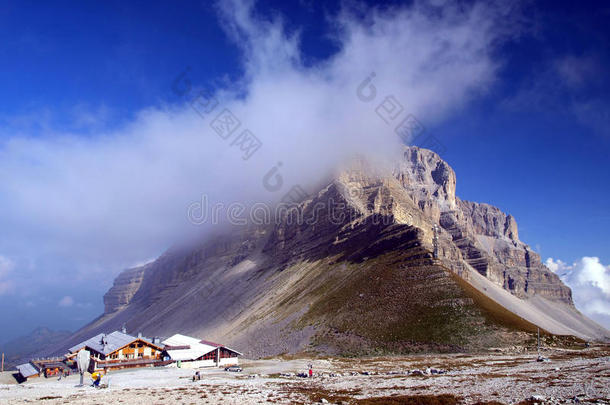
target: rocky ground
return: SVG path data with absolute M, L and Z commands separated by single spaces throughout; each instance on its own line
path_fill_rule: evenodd
M 194 370 L 165 368 L 118 371 L 109 374 L 109 388 L 76 387 L 78 375 L 61 380 L 40 378 L 19 385 L 10 382 L 5 374 L 0 380 L 0 404 L 44 403 L 49 404 L 143 404 L 266 404 L 330 403 L 357 404 L 447 404 L 502 403 L 506 404 L 559 403 L 610 403 L 610 346 L 580 350 L 556 350 L 543 352 L 549 361 L 537 362 L 533 353 L 503 352 L 484 354 L 423 355 L 402 357 L 383 357 L 362 359 L 338 358 L 309 359 L 305 358 L 279 358 L 252 361 L 243 360 L 243 373 L 231 373 L 216 369 L 202 369 L 202 381 L 191 381 Z M 307 371 L 308 364 L 313 364 L 314 378 L 304 378 L 297 375 Z

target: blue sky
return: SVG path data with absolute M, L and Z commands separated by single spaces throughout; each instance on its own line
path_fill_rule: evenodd
M 155 184 L 200 185 L 206 192 L 235 189 L 229 174 L 225 186 L 205 182 L 217 166 L 202 168 L 202 180 L 173 171 L 176 162 L 154 154 L 134 157 L 143 161 L 156 159 L 172 168 L 169 173 L 145 171 L 134 183 L 150 181 L 150 187 L 140 192 L 147 198 L 169 202 L 146 213 L 146 220 L 130 222 L 135 210 L 147 210 L 137 195 L 113 206 L 131 187 L 105 189 L 106 168 L 119 179 L 133 168 L 117 166 L 115 160 L 131 158 L 128 151 L 107 146 L 107 139 L 120 144 L 123 137 L 140 149 L 154 148 L 136 133 L 152 130 L 173 135 L 192 129 L 192 116 L 184 117 L 184 100 L 172 92 L 172 82 L 186 67 L 193 86 L 239 104 L 253 129 L 265 126 L 246 94 L 261 89 L 277 91 L 274 98 L 260 98 L 260 105 L 281 109 L 290 97 L 268 83 L 275 74 L 300 85 L 291 97 L 307 99 L 309 86 L 301 84 L 320 72 L 337 81 L 333 73 L 348 72 L 361 59 L 375 62 L 354 73 L 356 79 L 375 69 L 381 81 L 383 72 L 389 72 L 379 89 L 389 91 L 400 78 L 389 75 L 410 64 L 409 50 L 397 60 L 387 60 L 382 51 L 372 57 L 358 41 L 384 49 L 403 42 L 396 35 L 410 35 L 411 41 L 425 44 L 437 16 L 439 29 L 452 30 L 451 16 L 461 16 L 460 7 L 429 8 L 422 30 L 401 31 L 399 20 L 392 35 L 379 35 L 367 43 L 371 19 L 382 25 L 393 23 L 384 11 L 411 7 L 402 2 L 258 2 L 248 20 L 242 20 L 237 9 L 209 2 L 61 2 L 49 3 L 5 1 L 0 6 L 0 148 L 6 163 L 0 166 L 0 179 L 15 181 L 0 191 L 0 228 L 0 258 L 5 258 L 4 275 L 0 266 L 0 321 L 15 321 L 15 329 L 0 336 L 0 341 L 43 325 L 58 329 L 75 329 L 102 312 L 102 295 L 121 268 L 152 259 L 170 245 L 177 231 L 172 224 L 184 204 L 155 194 Z M 457 172 L 457 194 L 464 199 L 490 203 L 516 216 L 522 240 L 547 257 L 573 264 L 586 256 L 598 257 L 601 263 L 610 264 L 610 213 L 608 209 L 610 170 L 610 81 L 606 73 L 610 64 L 610 7 L 600 2 L 541 2 L 515 2 L 513 9 L 485 10 L 477 18 L 499 19 L 480 33 L 467 22 L 457 32 L 472 36 L 444 59 L 450 68 L 438 67 L 438 76 L 415 73 L 408 78 L 421 77 L 413 89 L 403 85 L 402 102 L 417 113 L 427 130 L 446 148 L 442 155 Z M 88 163 L 87 152 L 101 165 L 83 168 L 83 177 L 61 161 Z M 274 31 L 279 18 L 282 39 L 269 44 L 262 39 Z M 265 141 L 266 150 L 287 154 L 281 143 Z M 192 192 L 173 188 L 166 192 L 188 200 Z M 117 216 L 126 228 L 104 229 Z M 249 171 L 264 173 L 275 157 Z M 79 246 L 79 241 L 92 232 L 99 235 Z M 341 63 L 342 49 L 352 49 L 344 59 L 353 63 Z M 437 112 L 419 100 L 442 105 Z M 71 203 L 63 207 L 63 193 L 69 193 Z M 310 159 L 306 154 L 292 157 L 294 162 Z M 265 56 L 261 63 L 248 52 Z M 84 211 L 75 219 L 66 213 Z M 166 143 L 162 150 L 172 150 L 173 143 Z M 294 40 L 298 55 L 290 54 Z M 89 183 L 102 193 L 93 195 Z M 217 159 L 230 159 L 222 152 Z M 17 189 L 20 199 L 11 198 Z M 347 42 L 345 30 L 353 36 Z M 130 251 L 114 254 L 120 248 Z

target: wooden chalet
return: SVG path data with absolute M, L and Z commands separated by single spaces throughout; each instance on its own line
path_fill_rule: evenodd
M 133 367 L 139 367 L 160 365 L 163 351 L 163 347 L 156 343 L 140 336 L 136 337 L 118 331 L 107 334 L 99 334 L 87 340 L 76 345 L 69 349 L 71 354 L 75 354 L 84 349 L 90 350 L 92 359 L 95 362 L 94 369 L 115 369 Z

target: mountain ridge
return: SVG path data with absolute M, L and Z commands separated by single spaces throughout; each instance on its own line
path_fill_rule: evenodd
M 12 339 L 0 345 L 0 352 L 5 354 L 5 362 L 4 366 L 5 370 L 9 369 L 21 363 L 27 362 L 32 358 L 41 357 L 48 353 L 55 345 L 62 345 L 64 341 L 72 336 L 74 332 L 66 331 L 56 331 L 42 326 L 36 328 L 26 335 Z
M 398 352 L 428 350 L 459 351 L 528 340 L 534 324 L 553 334 L 574 335 L 584 339 L 608 339 L 610 333 L 575 310 L 569 288 L 541 262 L 540 257 L 519 239 L 516 220 L 492 205 L 465 201 L 456 196 L 456 177 L 453 169 L 434 152 L 407 146 L 392 170 L 378 169 L 361 156 L 336 173 L 332 180 L 314 195 L 280 213 L 267 224 L 242 226 L 216 233 L 189 247 L 172 248 L 152 263 L 122 272 L 104 298 L 106 312 L 75 335 L 74 340 L 104 330 L 117 329 L 122 325 L 154 336 L 178 332 L 198 334 L 239 347 L 251 357 L 307 350 L 334 353 Z M 496 321 L 475 300 L 481 293 L 514 316 L 510 322 Z M 378 329 L 394 332 L 379 333 Z

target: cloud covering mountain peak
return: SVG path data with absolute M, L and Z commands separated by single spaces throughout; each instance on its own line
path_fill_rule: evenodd
M 610 327 L 610 266 L 602 264 L 598 257 L 589 257 L 585 256 L 571 264 L 566 263 L 560 260 L 556 260 L 552 258 L 548 258 L 545 263 L 547 267 L 560 276 L 561 279 L 572 289 L 574 302 L 579 309 L 588 316 L 608 328 Z

